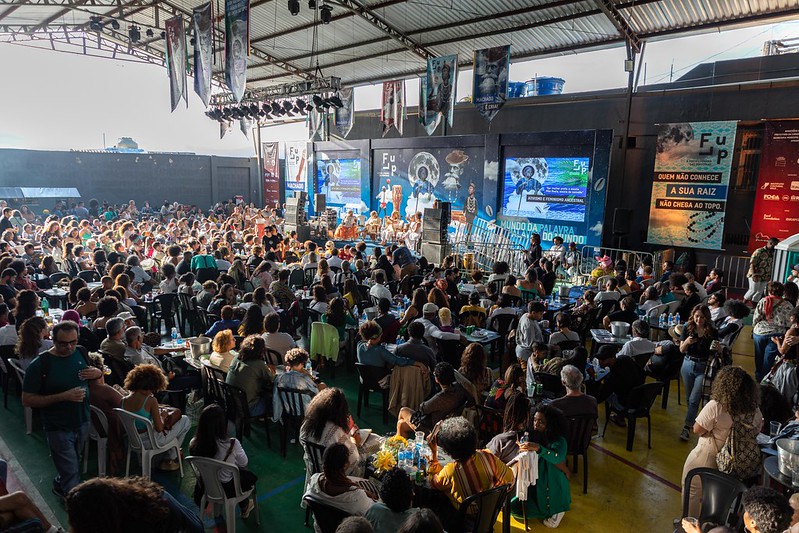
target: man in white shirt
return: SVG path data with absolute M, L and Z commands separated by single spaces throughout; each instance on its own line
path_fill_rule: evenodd
M 423 317 L 415 321 L 424 325 L 425 329 L 424 337 L 428 345 L 434 352 L 438 353 L 438 348 L 436 339 L 447 340 L 461 340 L 465 341 L 465 337 L 461 334 L 441 331 L 433 322 L 438 313 L 439 308 L 435 303 L 429 302 L 423 305 Z
M 9 311 L 8 306 L 4 303 L 0 303 L 0 346 L 13 346 L 17 344 L 18 338 L 15 325 L 8 323 Z
M 343 260 L 339 256 L 339 249 L 333 248 L 330 253 L 331 253 L 330 257 L 327 260 L 329 266 L 334 267 L 341 268 Z
M 164 370 L 161 362 L 155 355 L 166 355 L 174 351 L 184 351 L 188 348 L 185 345 L 181 348 L 168 349 L 156 348 L 143 344 L 143 333 L 140 327 L 134 326 L 125 329 L 125 338 L 127 346 L 124 353 L 125 360 L 134 365 L 149 364 L 153 364 Z
M 517 358 L 525 362 L 529 359 L 532 352 L 533 342 L 544 342 L 542 330 L 538 322 L 543 318 L 546 309 L 543 303 L 538 301 L 532 301 L 528 303 L 528 312 L 520 317 L 516 332 L 516 354 Z
M 708 295 L 707 291 L 702 284 L 697 282 L 693 274 L 686 272 L 685 275 L 688 280 L 688 283 L 693 284 L 697 290 L 697 294 L 700 298 L 700 300 L 704 301 Z
M 642 354 L 649 353 L 653 353 L 657 345 L 649 339 L 650 328 L 648 323 L 642 320 L 635 320 L 632 325 L 632 339 L 624 344 L 617 354 L 617 357 L 626 356 L 633 357 Z
M 382 272 L 378 272 L 375 276 L 375 285 L 371 287 L 370 291 L 370 295 L 376 298 L 377 302 L 382 298 L 387 298 L 390 302 L 393 298 L 390 290 L 384 285 L 385 281 L 385 274 Z
M 615 278 L 611 278 L 607 280 L 604 291 L 600 291 L 596 296 L 594 301 L 597 303 L 607 300 L 612 300 L 617 301 L 621 298 L 621 294 L 617 290 L 618 282 Z
M 281 359 L 280 363 L 284 363 L 283 359 L 287 351 L 296 347 L 296 343 L 290 334 L 278 331 L 280 326 L 280 319 L 278 313 L 269 313 L 264 320 L 265 333 L 263 335 L 267 349 L 272 350 L 280 354 Z

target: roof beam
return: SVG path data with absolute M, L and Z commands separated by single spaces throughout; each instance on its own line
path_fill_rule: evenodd
M 626 19 L 617 9 L 612 0 L 594 0 L 594 4 L 603 12 L 610 22 L 614 25 L 621 35 L 630 43 L 633 53 L 637 53 L 641 51 L 641 41 L 635 30 L 632 28 Z

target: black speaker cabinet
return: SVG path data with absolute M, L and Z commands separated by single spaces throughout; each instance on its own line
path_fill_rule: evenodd
M 449 244 L 442 244 L 426 242 L 422 242 L 421 249 L 421 255 L 425 257 L 428 261 L 430 263 L 437 265 L 441 264 L 446 256 L 449 255 Z
M 614 212 L 613 225 L 612 231 L 613 235 L 626 235 L 630 232 L 632 214 L 632 210 L 625 208 L 616 208 Z
M 326 209 L 326 194 L 315 194 L 314 199 L 314 205 L 316 213 L 323 213 Z

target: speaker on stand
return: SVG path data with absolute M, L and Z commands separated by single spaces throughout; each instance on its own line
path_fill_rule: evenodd
M 612 231 L 614 238 L 614 244 L 617 249 L 621 249 L 622 247 L 623 238 L 630 233 L 632 213 L 632 209 L 624 208 L 615 208 L 614 213 Z

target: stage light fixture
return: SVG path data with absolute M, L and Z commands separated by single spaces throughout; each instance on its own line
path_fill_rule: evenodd
M 152 29 L 148 28 L 145 33 L 148 38 L 152 38 L 154 35 L 154 33 Z
M 327 25 L 331 23 L 332 17 L 332 7 L 327 4 L 323 4 L 320 8 L 320 18 L 323 24 Z
M 312 100 L 314 106 L 318 109 L 322 108 L 324 102 L 322 98 L 318 95 L 313 95 Z
M 249 105 L 249 109 L 252 116 L 254 117 L 259 114 L 260 109 L 257 103 L 253 103 Z
M 333 107 L 339 108 L 342 108 L 344 105 L 342 101 L 338 95 L 334 95 L 327 100 Z
M 295 16 L 299 14 L 300 8 L 300 4 L 299 0 L 288 0 L 288 9 L 292 16 Z
M 292 102 L 288 101 L 284 101 L 282 104 L 284 112 L 287 116 L 293 117 L 294 116 L 293 109 L 294 111 L 294 106 Z
M 283 114 L 283 110 L 281 106 L 276 102 L 272 102 L 271 104 L 272 114 L 276 116 L 276 117 L 281 115 Z
M 167 32 L 163 31 L 160 33 L 160 37 L 163 39 L 167 38 L 166 37 L 166 33 Z
M 308 8 L 311 9 L 316 9 L 316 0 L 308 0 Z
M 298 99 L 295 102 L 295 107 L 296 111 L 302 115 L 306 115 L 307 113 L 307 109 L 308 105 L 304 100 Z
M 103 27 L 101 20 L 99 16 L 92 16 L 91 18 L 90 16 L 89 26 L 91 31 L 99 32 L 102 31 Z
M 190 39 L 190 43 L 192 46 L 196 46 L 196 41 L 195 37 L 193 37 Z
M 116 20 L 112 20 L 111 23 L 111 25 L 114 30 L 118 30 L 120 27 L 120 25 L 118 21 Z M 99 20 L 99 17 L 98 18 Z
M 129 29 L 128 35 L 131 43 L 136 43 L 140 40 L 141 36 L 141 35 L 140 31 L 138 27 L 134 25 L 132 25 Z

